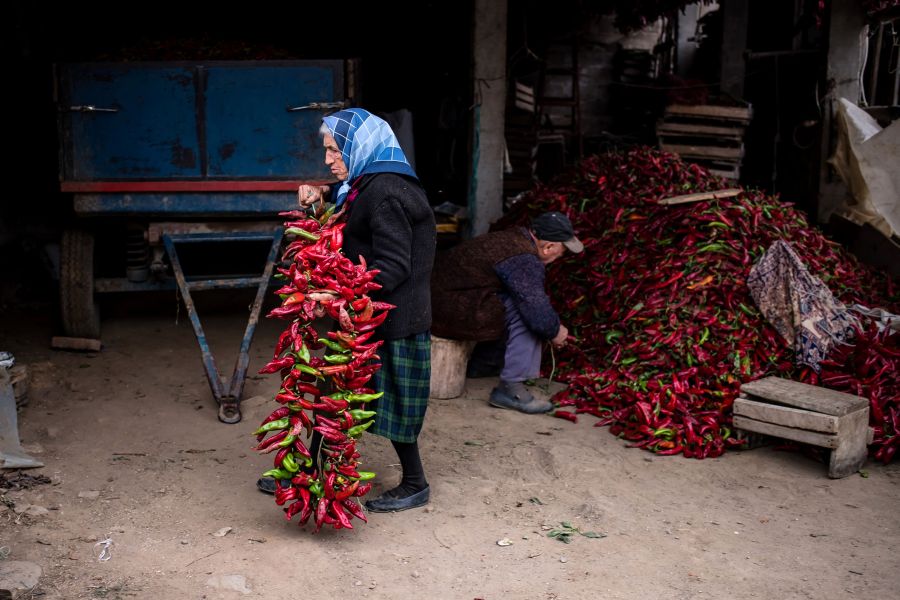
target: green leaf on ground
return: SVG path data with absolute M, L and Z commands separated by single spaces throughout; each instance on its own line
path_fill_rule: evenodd
M 596 539 L 604 538 L 608 534 L 590 531 L 585 533 L 567 521 L 562 521 L 560 526 L 552 529 L 547 533 L 547 537 L 556 539 L 566 544 L 570 543 L 575 535 L 579 534 L 585 537 Z

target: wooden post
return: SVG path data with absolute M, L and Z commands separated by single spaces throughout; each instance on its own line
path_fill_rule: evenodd
M 842 478 L 857 472 L 865 463 L 867 455 L 867 437 L 869 410 L 867 408 L 845 416 L 839 420 L 839 430 L 837 434 L 838 443 L 836 447 L 831 449 L 828 474 L 829 478 Z
M 443 399 L 459 397 L 463 392 L 465 387 L 467 363 L 469 356 L 474 348 L 476 342 L 447 339 L 431 335 L 431 380 L 430 397 Z

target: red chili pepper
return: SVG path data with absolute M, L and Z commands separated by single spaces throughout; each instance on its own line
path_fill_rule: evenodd
M 258 372 L 261 374 L 273 373 L 286 368 L 293 367 L 295 360 L 293 356 L 289 356 L 271 361 Z
M 281 430 L 263 441 L 253 449 L 256 450 L 266 452 L 271 447 L 272 451 L 276 447 L 278 443 L 284 440 L 288 434 L 288 430 Z
M 362 509 L 356 502 L 351 499 L 346 499 L 341 502 L 342 507 L 348 512 L 354 516 L 358 518 L 364 522 L 367 522 L 367 518 L 364 511 Z
M 573 413 L 568 411 L 560 410 L 556 410 L 553 414 L 554 417 L 561 418 L 568 420 L 574 423 L 577 423 L 578 417 Z
M 353 529 L 352 524 L 344 511 L 342 502 L 332 502 L 330 505 L 330 510 L 337 520 L 340 527 L 336 525 L 335 528 L 339 528 L 342 527 L 348 529 Z

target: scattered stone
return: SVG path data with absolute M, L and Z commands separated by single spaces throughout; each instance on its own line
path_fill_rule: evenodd
M 252 590 L 244 576 L 240 575 L 217 575 L 207 579 L 206 586 L 226 590 L 236 591 L 244 595 L 252 594 Z
M 34 517 L 38 517 L 46 515 L 50 512 L 48 509 L 42 506 L 29 504 L 18 504 L 13 510 L 18 514 L 23 514 Z
M 213 536 L 218 537 L 223 537 L 233 530 L 233 528 L 229 526 L 221 528 L 212 534 Z
M 0 561 L 0 600 L 13 600 L 26 597 L 26 594 L 36 586 L 42 573 L 41 567 L 34 563 L 26 561 L 5 561 Z

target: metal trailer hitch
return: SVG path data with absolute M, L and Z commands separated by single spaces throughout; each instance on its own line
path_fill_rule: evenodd
M 180 294 L 183 300 L 201 350 L 201 357 L 213 396 L 218 406 L 218 420 L 228 424 L 238 423 L 241 419 L 240 403 L 249 364 L 249 351 L 267 288 L 271 279 L 284 231 L 281 227 L 271 232 L 255 232 L 162 234 L 162 240 L 170 260 Z M 251 288 L 257 286 L 257 291 L 228 388 L 221 377 L 201 324 L 196 308 L 191 297 L 191 291 L 223 289 Z M 214 279 L 187 281 L 177 254 L 176 244 L 204 242 L 269 241 L 271 245 L 262 277 Z

